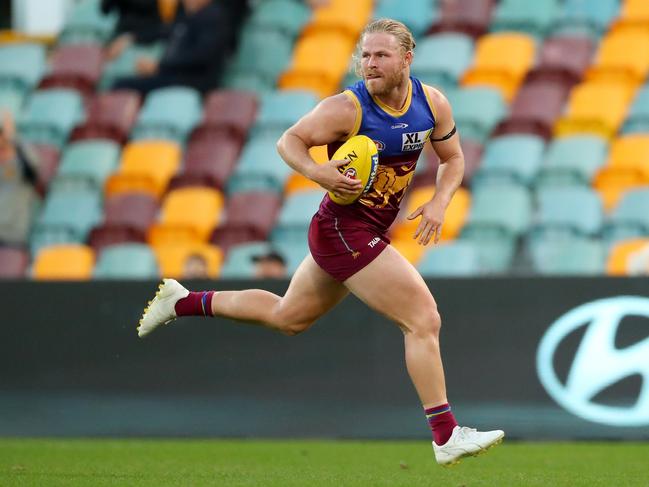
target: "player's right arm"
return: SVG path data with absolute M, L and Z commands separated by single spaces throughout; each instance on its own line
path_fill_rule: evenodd
M 324 164 L 317 164 L 310 155 L 308 151 L 310 147 L 329 144 L 343 139 L 352 132 L 356 118 L 356 106 L 345 94 L 339 94 L 322 100 L 314 109 L 303 117 L 285 132 L 278 141 L 277 146 L 280 155 L 289 166 L 320 185 L 327 190 L 342 196 L 349 196 L 359 193 L 363 187 L 361 181 L 346 178 L 336 168 L 345 164 L 349 161 L 330 161 Z

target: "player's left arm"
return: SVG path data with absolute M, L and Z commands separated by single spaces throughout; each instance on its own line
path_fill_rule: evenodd
M 440 164 L 438 169 L 435 194 L 432 199 L 415 210 L 407 219 L 413 219 L 422 216 L 413 238 L 417 239 L 419 244 L 427 245 L 433 237 L 436 244 L 439 240 L 445 212 L 455 192 L 460 185 L 464 175 L 464 159 L 450 104 L 444 95 L 432 87 L 424 86 L 435 108 L 436 122 L 435 128 L 431 136 L 431 143 L 440 160 Z

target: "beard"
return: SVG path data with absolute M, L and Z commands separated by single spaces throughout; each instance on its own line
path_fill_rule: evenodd
M 394 89 L 401 84 L 403 77 L 403 73 L 401 70 L 397 70 L 391 73 L 383 73 L 380 78 L 368 79 L 364 76 L 364 83 L 369 93 L 373 96 L 380 96 L 389 94 Z

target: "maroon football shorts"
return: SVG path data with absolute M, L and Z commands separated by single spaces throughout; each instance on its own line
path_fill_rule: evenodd
M 338 281 L 343 282 L 374 260 L 386 247 L 391 242 L 385 235 L 363 222 L 356 219 L 324 214 L 319 211 L 313 217 L 309 228 L 308 239 L 311 255 L 319 266 Z

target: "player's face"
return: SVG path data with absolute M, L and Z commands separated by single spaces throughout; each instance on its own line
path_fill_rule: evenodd
M 368 90 L 373 96 L 387 94 L 402 82 L 407 75 L 406 69 L 412 56 L 411 52 L 404 54 L 395 36 L 387 33 L 371 33 L 364 36 L 361 47 L 361 72 Z

